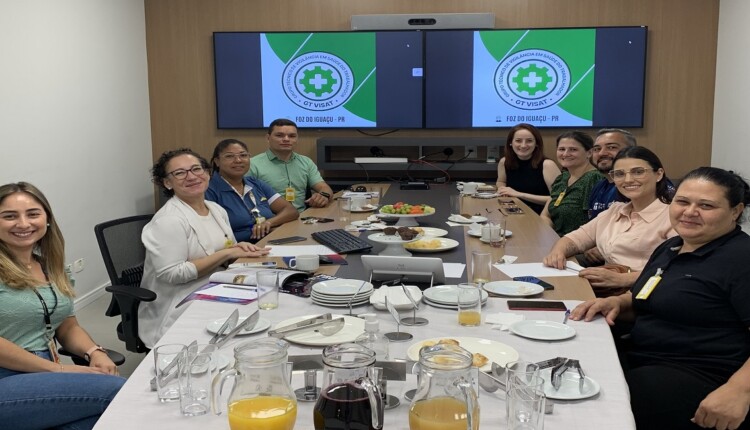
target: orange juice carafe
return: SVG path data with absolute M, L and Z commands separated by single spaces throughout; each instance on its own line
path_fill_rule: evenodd
M 230 430 L 292 430 L 296 422 L 297 410 L 297 401 L 290 384 L 291 364 L 287 362 L 288 343 L 280 339 L 269 338 L 242 342 L 234 348 L 235 364 L 233 368 L 223 371 L 214 379 L 212 405 L 215 413 L 219 415 L 225 412 L 223 405 L 218 404 L 217 399 L 223 398 L 222 394 L 225 390 L 224 386 L 228 378 L 234 378 L 234 383 L 228 401 L 227 410 Z
M 419 385 L 409 411 L 409 430 L 479 430 L 479 406 L 472 382 L 472 354 L 459 346 L 443 344 L 420 349 L 419 370 Z

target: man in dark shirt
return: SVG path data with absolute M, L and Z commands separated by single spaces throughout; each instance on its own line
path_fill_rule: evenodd
M 592 190 L 590 198 L 589 211 L 589 219 L 592 219 L 605 210 L 617 199 L 617 191 L 612 179 L 607 174 L 613 169 L 613 161 L 618 152 L 622 149 L 628 147 L 637 146 L 636 138 L 629 131 L 618 129 L 602 129 L 597 133 L 592 154 L 592 162 L 602 174 L 606 176 L 606 179 L 599 182 Z

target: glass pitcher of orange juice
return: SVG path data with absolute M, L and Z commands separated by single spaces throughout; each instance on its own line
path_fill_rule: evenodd
M 433 346 L 422 348 L 419 361 L 419 385 L 409 410 L 409 430 L 479 430 L 479 406 L 472 382 L 472 354 L 459 346 L 447 344 L 438 344 Z
M 227 407 L 229 423 L 232 430 L 270 429 L 277 430 L 292 430 L 296 422 L 297 410 L 297 400 L 290 385 L 291 363 L 287 363 L 288 342 L 279 339 L 270 338 L 243 342 L 234 348 L 235 364 L 233 368 L 221 372 L 213 381 L 212 407 L 217 416 L 225 412 L 218 401 L 222 396 L 226 380 L 234 377 L 234 384 L 228 399 Z

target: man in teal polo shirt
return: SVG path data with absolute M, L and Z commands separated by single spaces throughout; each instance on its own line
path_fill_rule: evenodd
M 323 179 L 315 164 L 310 158 L 294 152 L 298 137 L 297 126 L 293 121 L 286 119 L 276 119 L 270 125 L 266 136 L 270 147 L 266 152 L 259 154 L 252 158 L 249 176 L 263 180 L 288 201 L 299 211 L 303 211 L 307 207 L 326 207 L 331 201 L 333 193 L 331 188 Z M 307 189 L 311 189 L 311 196 L 305 200 Z

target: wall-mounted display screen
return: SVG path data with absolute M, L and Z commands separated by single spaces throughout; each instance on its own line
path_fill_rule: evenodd
M 602 28 L 495 30 L 480 31 L 464 30 L 429 31 L 425 33 L 425 93 L 426 97 L 425 110 L 426 128 L 509 127 L 522 121 L 541 127 L 643 127 L 643 112 L 647 27 L 610 27 Z
M 333 128 L 423 128 L 423 34 L 415 31 L 382 32 L 259 33 L 255 32 L 214 33 L 214 48 L 218 128 L 263 128 L 276 118 L 289 118 L 302 127 Z
M 523 121 L 541 127 L 643 127 L 647 27 L 602 27 L 553 29 L 330 32 L 299 33 L 223 32 L 214 33 L 217 120 L 218 128 L 265 128 L 275 118 L 287 118 L 306 128 L 467 128 L 510 127 Z

